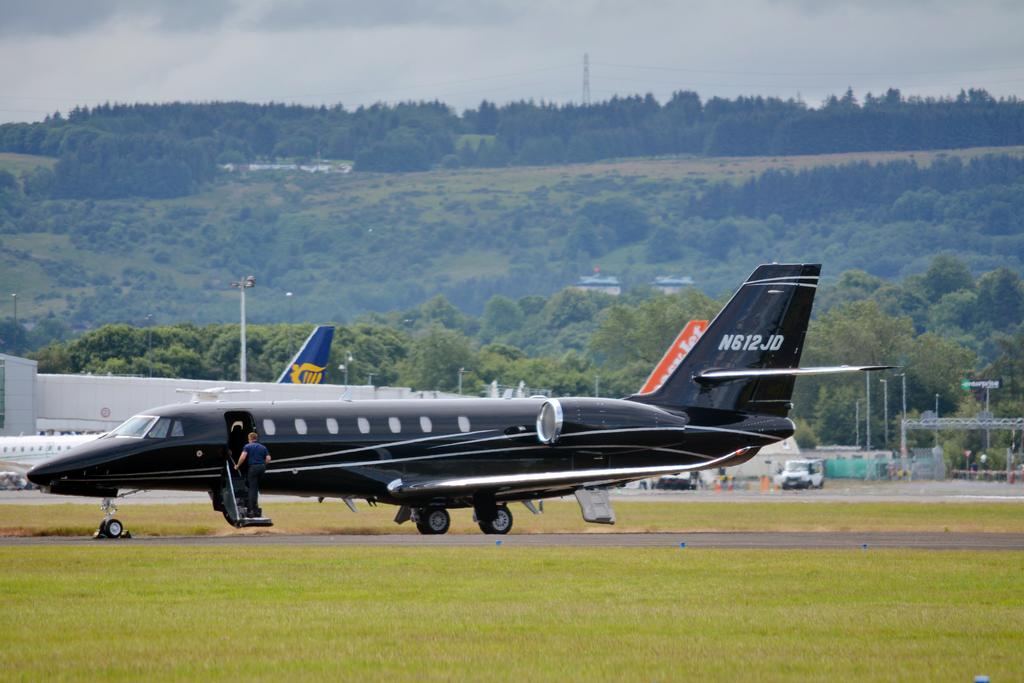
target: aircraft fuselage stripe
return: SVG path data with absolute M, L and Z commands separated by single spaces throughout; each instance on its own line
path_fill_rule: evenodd
M 334 462 L 317 465 L 289 466 L 297 461 L 372 450 L 388 449 L 400 445 L 406 445 L 449 435 L 387 443 L 377 445 L 277 460 L 276 465 L 267 469 L 267 474 L 284 473 L 350 467 L 366 467 L 470 455 L 528 450 L 534 450 L 543 446 L 537 445 L 452 452 L 428 455 L 411 456 L 403 458 L 381 459 L 339 463 Z M 775 441 L 773 437 L 760 433 L 724 428 L 695 425 L 684 427 L 648 428 L 630 428 L 588 431 L 563 434 L 561 438 L 585 436 L 597 434 L 676 431 L 683 432 L 689 430 L 733 433 Z M 191 472 L 218 472 L 220 467 L 179 470 L 163 470 L 146 473 L 138 472 L 119 474 L 96 475 L 89 480 L 108 481 L 130 478 L 161 478 L 168 475 L 196 478 L 220 475 L 185 475 Z M 705 458 L 709 456 L 691 451 L 641 445 L 618 445 L 602 444 L 584 446 L 592 449 L 611 448 L 635 448 L 647 450 L 672 452 Z M 508 438 L 503 436 L 474 440 L 471 444 Z M 459 442 L 448 446 L 457 448 Z M 484 433 L 491 430 L 482 430 L 475 433 Z

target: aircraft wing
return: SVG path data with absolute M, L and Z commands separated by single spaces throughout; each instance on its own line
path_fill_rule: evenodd
M 418 497 L 425 495 L 470 495 L 477 490 L 496 491 L 500 494 L 515 492 L 530 492 L 551 489 L 570 489 L 609 486 L 661 475 L 736 465 L 747 461 L 757 453 L 758 448 L 744 448 L 720 457 L 695 463 L 623 468 L 557 471 L 533 473 L 448 478 L 428 480 L 410 480 L 396 479 L 388 484 L 388 491 L 397 498 Z

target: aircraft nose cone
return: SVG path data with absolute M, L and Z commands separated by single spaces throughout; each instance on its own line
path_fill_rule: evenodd
M 53 479 L 58 478 L 59 473 L 64 469 L 51 463 L 42 463 L 31 468 L 26 476 L 34 484 L 40 486 L 48 485 Z

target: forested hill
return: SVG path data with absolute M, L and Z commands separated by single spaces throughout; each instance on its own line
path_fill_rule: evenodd
M 40 122 L 0 125 L 0 151 L 57 157 L 55 168 L 38 168 L 26 182 L 26 189 L 38 196 L 61 198 L 177 197 L 192 194 L 215 177 L 219 164 L 278 159 L 297 160 L 319 158 L 354 161 L 354 170 L 386 172 L 589 162 L 602 159 L 659 155 L 764 156 L 884 150 L 928 150 L 1024 144 L 1024 103 L 1014 98 L 996 100 L 983 90 L 971 89 L 951 98 L 904 98 L 897 89 L 858 101 L 850 91 L 813 109 L 801 101 L 759 97 L 713 98 L 704 101 L 694 92 L 677 92 L 663 104 L 650 95 L 618 98 L 586 106 L 520 102 L 498 106 L 486 101 L 460 115 L 439 101 L 382 105 L 354 109 L 235 102 L 107 105 L 55 114 Z
M 0 154 L 0 292 L 19 292 L 19 316 L 35 322 L 54 315 L 77 328 L 109 322 L 173 321 L 222 322 L 237 318 L 238 296 L 227 284 L 252 272 L 259 279 L 247 309 L 253 321 L 349 320 L 367 311 L 390 311 L 417 305 L 440 293 L 466 312 L 480 313 L 492 296 L 552 295 L 600 266 L 604 274 L 617 276 L 626 291 L 645 288 L 659 275 L 691 275 L 702 290 L 716 296 L 733 289 L 756 264 L 767 261 L 822 261 L 828 278 L 854 267 L 890 281 L 926 271 L 935 253 L 955 252 L 975 275 L 1003 267 L 1024 273 L 1024 147 L 936 152 L 733 158 L 686 157 L 542 167 L 434 171 L 404 174 L 315 174 L 281 171 L 220 178 L 197 195 L 172 199 L 42 199 L 30 185 L 45 159 Z M 6 296 L 2 317 L 13 312 Z

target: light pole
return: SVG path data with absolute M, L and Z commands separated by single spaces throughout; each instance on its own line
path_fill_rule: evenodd
M 906 441 L 906 431 L 904 425 L 906 418 L 906 372 L 900 373 L 902 388 L 902 407 L 901 436 L 900 443 L 901 455 L 905 456 L 908 453 Z
M 288 318 L 287 322 L 289 327 L 288 335 L 290 344 L 294 347 L 294 340 L 292 337 L 294 321 L 293 316 L 293 292 L 289 291 L 285 295 L 288 302 Z
M 937 422 L 939 418 L 939 393 L 935 393 L 935 416 Z M 934 440 L 935 446 L 938 446 L 938 423 L 936 423 L 936 427 L 934 435 Z
M 992 419 L 990 411 L 989 396 L 990 389 L 986 385 L 985 392 L 985 418 L 986 422 Z M 990 429 L 986 426 L 985 434 L 986 438 L 986 450 L 990 449 Z
M 11 295 L 13 303 L 13 319 L 16 328 L 18 323 L 17 308 L 17 293 L 12 293 Z
M 245 292 L 246 288 L 251 288 L 255 286 L 255 278 L 252 274 L 242 280 L 235 282 L 231 282 L 231 287 L 238 288 L 240 293 L 240 316 L 241 320 L 240 331 L 240 381 L 244 382 L 247 381 L 246 333 Z
M 339 365 L 339 369 L 344 372 L 344 385 L 348 387 L 349 379 L 349 367 L 353 361 L 353 357 L 350 353 L 346 353 L 346 363 Z
M 883 386 L 883 405 L 884 427 L 884 447 L 887 451 L 889 449 L 888 440 L 889 436 L 888 413 L 888 403 L 887 380 L 883 378 L 884 379 L 879 379 Z
M 463 390 L 463 375 L 465 371 L 464 367 L 460 367 L 458 371 L 458 394 L 462 396 Z
M 595 384 L 594 395 L 595 397 L 599 397 L 599 382 L 600 378 L 599 375 L 595 375 Z
M 149 376 L 151 379 L 152 375 L 152 365 L 151 348 L 152 332 L 151 327 L 153 318 L 153 314 L 146 314 L 147 336 L 147 353 Z
M 861 400 L 858 398 L 855 402 L 855 443 L 858 449 L 860 448 L 860 408 Z
M 866 433 L 865 451 L 871 451 L 871 403 L 870 380 L 870 373 L 865 373 L 866 383 L 866 409 L 865 413 Z

